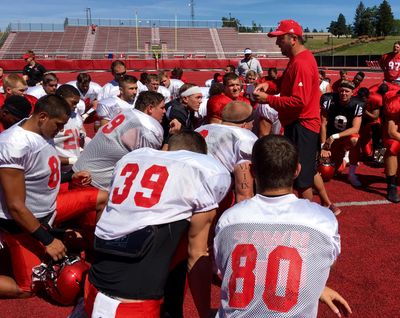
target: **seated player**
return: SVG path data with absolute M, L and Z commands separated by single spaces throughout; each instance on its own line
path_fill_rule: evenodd
M 160 151 L 148 148 L 144 148 L 133 151 L 123 157 L 116 165 L 110 188 L 110 199 L 105 210 L 97 224 L 95 233 L 96 239 L 95 248 L 98 252 L 89 273 L 89 284 L 85 294 L 85 308 L 89 317 L 104 318 L 135 317 L 159 318 L 161 301 L 164 295 L 164 287 L 172 258 L 180 240 L 184 235 L 188 235 L 189 244 L 188 275 L 189 282 L 194 294 L 207 292 L 210 287 L 211 269 L 208 251 L 208 235 L 219 202 L 227 192 L 230 185 L 230 177 L 228 172 L 218 161 L 206 155 L 207 147 L 201 135 L 195 132 L 183 132 L 170 138 L 169 151 Z M 201 318 L 210 308 L 206 306 L 200 313 Z
M 25 97 L 16 95 L 17 96 L 11 96 L 5 99 L 4 104 L 0 109 L 0 133 L 9 128 L 16 123 L 21 120 L 25 118 L 29 117 L 32 108 L 30 103 Z
M 27 94 L 31 95 L 37 98 L 38 99 L 46 95 L 50 95 L 55 94 L 56 90 L 59 86 L 58 81 L 59 83 L 59 81 L 55 73 L 46 73 L 43 78 L 42 85 L 35 86 L 33 87 L 29 87 L 27 91 Z
M 158 73 L 159 79 L 161 85 L 168 89 L 171 95 L 171 100 L 179 97 L 179 91 L 180 87 L 185 83 L 183 81 L 176 79 L 170 79 L 167 73 L 167 72 L 162 71 Z
M 104 85 L 98 94 L 98 97 L 97 97 L 99 101 L 110 97 L 119 96 L 120 92 L 119 87 L 119 80 L 123 78 L 126 74 L 126 67 L 124 62 L 119 60 L 116 60 L 111 63 L 111 71 L 113 78 L 114 79 Z
M 340 252 L 340 240 L 337 221 L 329 210 L 307 200 L 297 198 L 293 193 L 293 181 L 301 169 L 296 148 L 286 137 L 273 135 L 260 138 L 254 145 L 252 155 L 252 170 L 256 181 L 257 195 L 238 204 L 223 213 L 217 224 L 214 245 L 216 264 L 222 275 L 221 302 L 217 317 L 317 317 L 318 299 L 326 301 L 335 313 L 339 313 L 328 294 L 345 306 L 347 311 L 352 312 L 347 303 L 340 295 L 325 287 L 330 269 Z

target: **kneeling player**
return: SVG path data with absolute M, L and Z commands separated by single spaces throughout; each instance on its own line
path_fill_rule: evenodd
M 260 138 L 254 145 L 252 155 L 252 169 L 255 179 L 258 194 L 254 197 L 239 203 L 223 213 L 217 224 L 214 248 L 217 265 L 222 274 L 221 303 L 217 317 L 316 317 L 319 299 L 326 302 L 338 314 L 338 309 L 333 305 L 332 300 L 337 300 L 345 306 L 346 310 L 351 311 L 346 302 L 342 297 L 325 286 L 332 265 L 340 252 L 340 241 L 337 221 L 328 209 L 304 199 L 298 199 L 293 193 L 293 181 L 299 173 L 301 168 L 295 146 L 286 137 L 273 135 Z
M 123 157 L 116 165 L 111 185 L 109 202 L 96 227 L 96 239 L 95 248 L 98 253 L 89 274 L 89 284 L 85 294 L 85 307 L 89 316 L 98 318 L 119 317 L 140 317 L 155 318 L 160 316 L 160 306 L 171 260 L 181 238 L 189 227 L 189 250 L 189 284 L 193 283 L 198 287 L 197 292 L 209 290 L 211 275 L 211 268 L 208 255 L 208 235 L 218 204 L 228 191 L 230 184 L 230 176 L 227 170 L 216 160 L 206 155 L 207 149 L 205 141 L 197 132 L 183 132 L 170 138 L 168 152 L 145 148 L 133 151 Z

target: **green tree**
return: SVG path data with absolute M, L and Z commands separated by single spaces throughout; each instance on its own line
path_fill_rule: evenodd
M 230 16 L 229 18 L 225 17 L 222 17 L 222 27 L 233 27 L 237 29 L 239 29 L 239 28 L 241 25 L 239 20 L 235 18 Z
M 395 19 L 393 23 L 393 26 L 391 34 L 394 35 L 400 35 L 400 19 Z
M 356 10 L 353 27 L 354 35 L 359 36 L 365 35 L 369 35 L 370 36 L 374 34 L 375 30 L 373 23 L 374 14 L 374 10 L 370 8 L 366 8 L 362 1 L 361 1 L 356 9 Z
M 331 21 L 330 26 L 326 29 L 328 29 L 328 33 L 329 32 L 336 36 L 338 35 L 337 28 L 337 21 Z
M 304 33 L 310 33 L 310 30 L 307 26 L 304 30 Z
M 391 7 L 388 1 L 384 0 L 380 5 L 378 9 L 377 8 L 376 30 L 376 34 L 379 35 L 383 35 L 385 36 L 391 34 L 392 31 L 394 26 L 394 18 Z
M 343 14 L 341 12 L 338 17 L 336 27 L 337 31 L 337 35 L 339 36 L 348 34 L 349 31 L 347 26 L 346 24 L 346 20 Z

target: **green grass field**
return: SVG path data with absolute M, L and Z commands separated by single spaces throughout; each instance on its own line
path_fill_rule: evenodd
M 399 36 L 387 36 L 384 40 L 378 41 L 373 41 L 366 43 L 354 44 L 349 47 L 339 48 L 334 50 L 334 55 L 380 55 L 384 53 L 392 51 L 393 43 L 399 40 L 400 38 Z M 331 55 L 331 50 L 332 46 L 343 44 L 350 43 L 357 39 L 351 38 L 333 38 L 333 41 L 329 40 L 329 44 L 327 40 L 313 39 L 308 39 L 306 43 L 306 47 L 311 50 L 315 50 L 323 48 L 327 48 L 330 49 L 326 52 L 318 53 L 315 55 Z

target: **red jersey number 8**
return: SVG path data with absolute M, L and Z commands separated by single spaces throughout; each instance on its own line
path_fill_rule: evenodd
M 51 173 L 50 174 L 48 182 L 48 187 L 53 189 L 53 188 L 57 187 L 58 184 L 60 180 L 60 170 L 59 163 L 58 159 L 54 156 L 51 156 L 48 161 L 48 163 L 50 170 Z
M 302 260 L 300 255 L 295 248 L 284 246 L 278 246 L 268 255 L 268 261 L 263 296 L 263 300 L 268 309 L 280 312 L 287 312 L 297 304 L 302 266 Z M 253 244 L 238 244 L 232 252 L 231 264 L 232 262 L 232 273 L 230 277 L 228 285 L 229 291 L 229 306 L 235 308 L 244 308 L 248 306 L 254 296 L 255 283 L 256 279 L 254 272 L 257 260 L 257 251 Z M 276 295 L 279 274 L 280 260 L 285 260 L 289 261 L 288 275 L 285 288 L 286 292 L 284 296 Z M 242 291 L 238 293 L 237 288 L 238 279 L 242 279 Z

